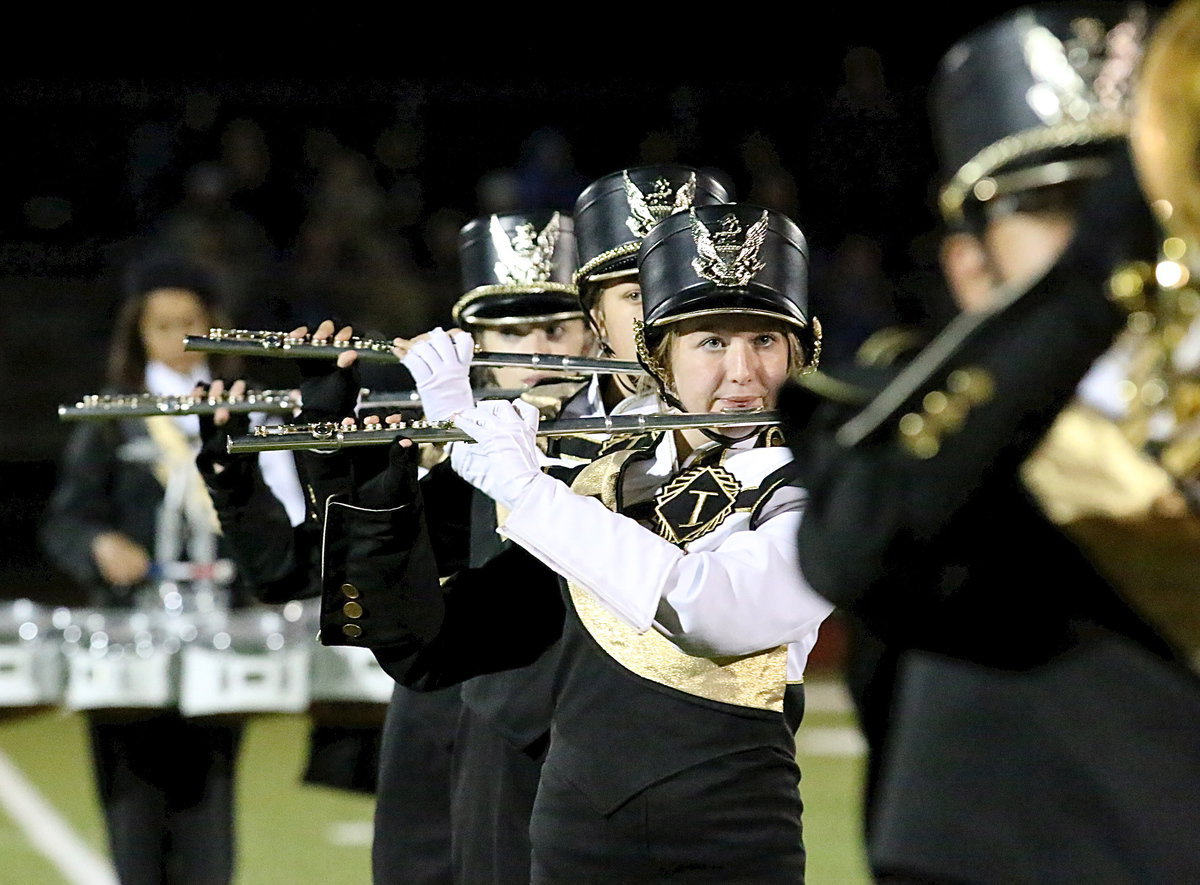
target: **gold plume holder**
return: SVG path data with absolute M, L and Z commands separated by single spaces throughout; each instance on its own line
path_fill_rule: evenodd
M 314 341 L 311 335 L 293 336 L 278 332 L 212 328 L 208 334 L 187 336 L 184 341 L 185 350 L 205 353 L 251 357 L 268 357 L 292 359 L 336 359 L 341 353 L 352 350 L 358 352 L 358 359 L 369 362 L 393 364 L 398 362 L 391 341 L 353 337 L 345 341 L 330 340 Z M 645 370 L 635 361 L 625 361 L 606 358 L 551 354 L 531 354 L 476 351 L 471 358 L 472 366 L 525 368 L 586 374 L 644 374 Z
M 255 428 L 251 434 L 229 438 L 227 447 L 230 454 L 283 450 L 301 450 L 325 452 L 351 447 L 388 444 L 401 436 L 420 443 L 471 442 L 471 438 L 448 421 L 431 422 L 415 421 L 399 424 L 384 424 L 349 427 L 334 423 L 319 423 L 304 425 L 265 425 Z M 733 427 L 760 427 L 780 424 L 780 414 L 776 410 L 740 413 L 694 413 L 630 415 L 545 421 L 535 430 L 538 437 L 556 437 L 641 434 L 669 430 Z

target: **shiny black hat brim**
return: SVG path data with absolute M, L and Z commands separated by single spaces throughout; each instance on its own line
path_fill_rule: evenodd
M 470 292 L 452 308 L 452 319 L 460 325 L 511 325 L 529 322 L 544 322 L 583 317 L 578 297 L 571 291 L 558 292 L 538 291 L 478 294 L 473 298 Z

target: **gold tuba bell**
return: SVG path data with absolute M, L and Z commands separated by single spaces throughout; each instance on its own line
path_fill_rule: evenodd
M 1037 452 L 1025 463 L 1023 477 L 1050 517 L 1059 524 L 1134 608 L 1200 670 L 1200 0 L 1182 0 L 1165 12 L 1147 42 L 1135 90 L 1129 141 L 1136 176 L 1163 232 L 1156 263 L 1121 267 L 1110 277 L 1111 294 L 1129 310 L 1128 326 L 1113 346 L 1125 358 L 1120 393 L 1126 409 L 1115 419 L 1078 403 L 1064 410 Z
M 1182 0 L 1164 14 L 1147 45 L 1135 94 L 1129 140 L 1138 181 L 1165 234 L 1156 264 L 1121 268 L 1112 279 L 1113 292 L 1130 311 L 1128 336 L 1136 342 L 1123 396 L 1130 408 L 1121 426 L 1132 443 L 1150 452 L 1175 479 L 1190 482 L 1200 474 L 1200 0 Z

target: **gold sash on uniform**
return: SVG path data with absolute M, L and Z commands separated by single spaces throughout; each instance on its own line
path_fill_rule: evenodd
M 196 452 L 173 416 L 156 416 L 143 419 L 149 435 L 164 456 L 153 463 L 153 472 L 165 489 L 171 476 L 185 464 L 190 470 L 187 497 L 188 501 L 201 508 L 207 516 L 209 525 L 215 532 L 220 533 L 219 520 L 198 468 L 195 465 Z
M 691 655 L 653 629 L 640 633 L 603 607 L 589 591 L 569 581 L 568 586 L 575 609 L 583 625 L 606 653 L 619 664 L 639 676 L 691 695 L 734 705 L 782 712 L 787 679 L 788 646 L 780 646 L 744 656 L 710 657 Z M 583 469 L 571 486 L 576 493 L 598 497 L 610 510 L 616 507 L 616 491 L 623 469 L 635 451 L 625 450 L 601 457 Z

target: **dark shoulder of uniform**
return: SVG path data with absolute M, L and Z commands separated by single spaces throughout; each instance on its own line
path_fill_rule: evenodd
M 929 340 L 929 333 L 915 326 L 897 325 L 879 329 L 861 344 L 853 359 L 807 372 L 796 377 L 782 391 L 780 401 L 785 438 L 791 446 L 799 433 L 817 428 L 834 425 L 856 413 L 874 398 L 920 351 Z

